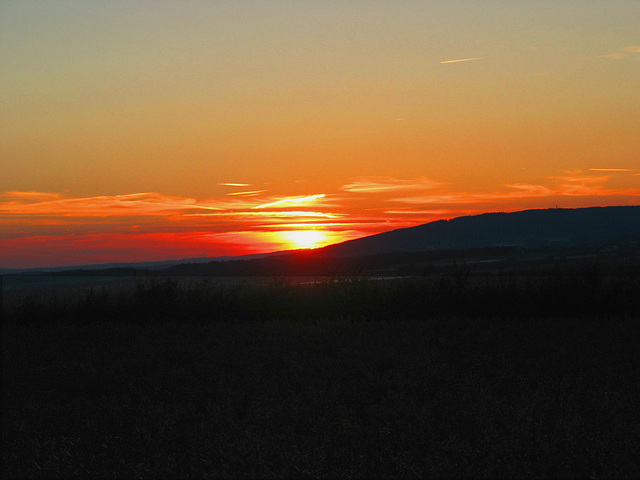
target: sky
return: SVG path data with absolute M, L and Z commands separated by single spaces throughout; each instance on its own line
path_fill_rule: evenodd
M 249 254 L 319 246 L 441 219 L 498 211 L 640 204 L 640 1 L 600 0 L 416 1 L 123 1 L 0 1 L 0 268 L 27 268 Z

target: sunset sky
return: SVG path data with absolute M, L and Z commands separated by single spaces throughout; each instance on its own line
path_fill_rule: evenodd
M 0 268 L 23 268 L 245 254 L 318 246 L 445 218 L 488 212 L 541 208 L 640 204 L 640 2 L 615 0 L 397 1 L 14 1 L 0 0 Z

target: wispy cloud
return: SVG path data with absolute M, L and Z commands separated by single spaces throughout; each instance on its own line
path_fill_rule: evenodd
M 371 177 L 364 177 L 353 182 L 342 186 L 341 189 L 348 192 L 367 193 L 376 193 L 409 190 L 429 189 L 445 185 L 444 183 L 434 181 L 425 177 L 420 177 L 413 179 L 403 180 L 390 177 L 377 176 Z
M 305 211 L 299 207 L 316 206 L 325 194 L 294 197 L 270 197 L 267 201 L 248 195 L 221 200 L 217 199 L 199 199 L 163 195 L 151 192 L 106 196 L 82 197 L 64 197 L 59 194 L 43 194 L 39 192 L 6 192 L 0 195 L 0 221 L 3 225 L 1 237 L 7 238 L 22 235 L 32 235 L 36 232 L 56 232 L 81 233 L 112 230 L 127 231 L 140 228 L 149 231 L 164 231 L 168 229 L 197 228 L 236 228 L 239 222 L 247 227 L 245 219 L 310 218 L 337 218 L 341 215 L 316 209 Z M 209 218 L 214 223 L 194 223 L 197 218 L 204 219 Z
M 267 190 L 253 190 L 255 191 L 251 191 L 231 192 L 226 194 L 226 195 L 231 196 L 255 196 L 266 191 Z
M 329 218 L 337 218 L 341 216 L 336 214 L 311 211 L 249 211 L 251 212 L 244 211 L 239 212 L 224 212 L 202 213 L 193 213 L 185 214 L 185 216 L 190 216 L 213 217 L 217 216 L 238 217 L 238 218 L 245 217 L 260 217 L 283 218 L 293 217 L 300 218 L 314 217 Z
M 30 194 L 21 197 L 14 192 L 7 192 L 3 196 L 10 195 L 19 199 L 0 203 L 0 215 L 33 215 L 63 217 L 67 216 L 86 217 L 100 217 L 134 215 L 164 215 L 187 209 L 218 209 L 218 206 L 206 203 L 198 204 L 195 199 L 189 198 L 168 196 L 150 192 L 119 195 L 70 198 L 66 198 L 56 194 L 44 197 Z
M 640 189 L 613 189 L 606 186 L 611 176 L 590 176 L 581 172 L 571 172 L 571 174 L 555 177 L 549 177 L 550 185 L 516 183 L 504 185 L 507 190 L 499 190 L 481 193 L 475 192 L 436 192 L 432 194 L 395 198 L 390 200 L 396 202 L 419 205 L 456 204 L 467 204 L 511 201 L 521 199 L 541 198 L 557 196 L 586 197 L 595 196 L 599 197 L 620 195 L 636 197 L 640 197 Z
M 442 64 L 446 64 L 455 63 L 472 61 L 481 59 L 484 57 L 472 57 L 474 58 L 470 58 L 456 59 L 443 61 L 439 62 Z
M 624 58 L 624 54 L 620 53 L 611 53 L 609 54 L 601 55 L 598 57 L 612 60 L 620 60 Z
M 18 199 L 22 201 L 35 201 L 52 200 L 57 199 L 62 197 L 62 195 L 58 193 L 41 192 L 33 191 L 8 191 L 1 194 L 0 198 L 8 198 Z
M 568 175 L 568 176 L 550 177 L 551 179 L 559 182 L 555 190 L 555 195 L 570 196 L 596 196 L 611 195 L 613 191 L 604 186 L 610 180 L 611 176 Z
M 573 173 L 563 176 L 553 176 L 548 178 L 554 180 L 558 180 L 562 182 L 567 182 L 575 184 L 577 183 L 582 184 L 602 184 L 607 182 L 611 177 L 606 175 L 596 176 L 591 176 L 582 174 L 578 173 Z
M 217 185 L 221 186 L 240 187 L 246 187 L 251 186 L 251 184 L 243 183 L 217 183 Z
M 631 53 L 640 53 L 640 46 L 628 46 L 620 49 L 620 51 L 602 55 L 600 55 L 596 58 L 603 58 L 607 59 L 612 60 L 633 59 L 639 59 L 640 57 L 633 55 L 628 55 Z
M 318 201 L 326 196 L 325 194 L 314 194 L 316 195 L 301 196 L 289 197 L 282 199 L 254 206 L 253 209 L 276 208 L 289 208 L 293 206 L 307 206 L 316 204 Z
M 437 216 L 441 216 L 454 215 L 458 216 L 463 214 L 459 210 L 445 209 L 435 209 L 427 210 L 419 209 L 403 208 L 398 209 L 391 209 L 383 211 L 387 214 L 398 215 L 418 215 Z
M 408 204 L 423 205 L 432 205 L 443 204 L 452 205 L 482 203 L 491 201 L 489 194 L 482 194 L 466 192 L 457 192 L 453 193 L 437 193 L 426 195 L 418 195 L 407 197 L 402 197 L 390 199 L 390 201 Z
M 513 197 L 530 197 L 547 196 L 552 194 L 553 190 L 547 186 L 541 185 L 530 184 L 516 183 L 504 185 L 509 188 L 514 190 L 510 192 L 506 192 L 507 195 Z
M 254 196 L 264 191 L 252 191 L 250 192 L 236 192 L 237 199 L 220 200 L 214 199 L 199 200 L 194 198 L 171 196 L 150 192 L 105 196 L 83 197 L 64 197 L 59 194 L 45 194 L 38 192 L 6 192 L 0 195 L 0 217 L 9 215 L 13 216 L 68 217 L 100 218 L 132 216 L 136 215 L 147 216 L 165 216 L 208 211 L 217 211 L 236 214 L 244 210 L 275 208 L 287 208 L 316 205 L 325 196 L 324 194 L 290 197 L 271 196 L 268 201 L 245 198 Z
M 632 169 L 620 168 L 589 168 L 589 171 L 608 172 L 631 172 L 636 171 Z

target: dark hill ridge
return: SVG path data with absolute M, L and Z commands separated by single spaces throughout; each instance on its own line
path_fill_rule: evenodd
M 618 207 L 599 207 L 572 209 L 558 209 L 528 210 L 510 213 L 490 213 L 438 221 L 414 227 L 400 229 L 321 248 L 322 253 L 331 256 L 343 256 L 372 255 L 395 252 L 415 252 L 431 250 L 480 248 L 509 245 L 528 246 L 584 244 L 640 236 L 640 206 L 622 206 Z

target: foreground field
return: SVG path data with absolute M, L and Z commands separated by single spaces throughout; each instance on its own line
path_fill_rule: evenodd
M 639 354 L 640 328 L 638 316 L 625 314 L 579 318 L 456 317 L 390 321 L 308 320 L 302 318 L 262 321 L 199 323 L 62 323 L 31 326 L 11 322 L 3 327 L 2 478 L 103 477 L 137 478 L 180 477 L 377 477 L 484 476 L 621 478 L 640 476 Z

